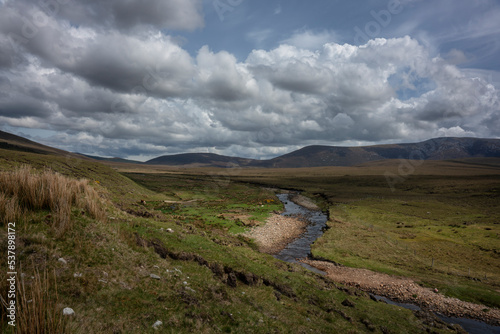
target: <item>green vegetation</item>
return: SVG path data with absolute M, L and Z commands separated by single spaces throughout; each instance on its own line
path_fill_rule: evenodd
M 272 170 L 253 171 L 251 175 L 239 176 L 240 180 L 296 189 L 301 189 L 330 213 L 329 230 L 312 246 L 313 255 L 353 267 L 366 268 L 386 273 L 412 277 L 426 286 L 435 287 L 449 296 L 494 307 L 500 307 L 500 247 L 500 166 L 497 159 L 487 163 L 459 162 L 426 162 L 411 175 L 406 176 L 392 191 L 384 175 L 387 171 L 395 173 L 395 167 L 388 164 L 371 168 L 327 168 L 288 170 L 279 174 Z
M 148 174 L 126 173 L 126 176 L 140 184 L 156 192 L 164 194 L 173 200 L 165 202 L 153 202 L 144 206 L 174 215 L 184 222 L 201 222 L 201 225 L 215 225 L 232 233 L 240 233 L 244 231 L 245 227 L 254 226 L 264 222 L 271 212 L 283 209 L 281 202 L 275 197 L 274 193 L 255 187 L 249 187 L 242 184 L 231 182 L 229 178 L 198 175 L 160 174 Z
M 38 184 L 45 174 L 58 182 L 81 182 L 99 195 L 89 197 L 105 214 L 104 218 L 89 213 L 82 201 L 69 201 L 71 225 L 61 233 L 53 224 L 56 214 L 51 206 L 25 206 L 16 223 L 16 268 L 26 296 L 18 305 L 18 319 L 27 314 L 37 314 L 38 322 L 26 323 L 18 321 L 17 333 L 32 333 L 45 326 L 45 332 L 92 333 L 216 333 L 220 332 L 249 333 L 349 333 L 376 332 L 406 333 L 425 332 L 430 328 L 410 311 L 373 301 L 365 294 L 354 290 L 347 294 L 342 287 L 297 265 L 285 263 L 255 251 L 252 241 L 232 233 L 263 221 L 268 213 L 281 208 L 272 191 L 248 184 L 236 182 L 234 177 L 217 177 L 203 172 L 148 174 L 119 174 L 111 168 L 92 161 L 22 152 L 0 150 L 0 172 L 14 173 L 23 165 L 29 165 L 34 169 L 26 173 Z M 6 261 L 0 261 L 0 291 L 3 298 L 7 295 Z M 5 255 L 8 249 L 7 224 L 1 223 L 0 248 Z M 6 323 L 6 309 L 1 307 L 2 332 L 13 333 L 14 329 Z M 12 201 L 15 194 L 2 184 L 0 190 L 5 201 Z M 59 318 L 63 307 L 72 307 L 76 315 Z M 451 332 L 447 326 L 433 329 L 439 333 Z M 163 321 L 158 332 L 152 326 L 158 320 Z M 352 302 L 351 307 L 342 305 L 347 298 Z M 77 192 L 77 197 L 86 198 L 85 193 Z

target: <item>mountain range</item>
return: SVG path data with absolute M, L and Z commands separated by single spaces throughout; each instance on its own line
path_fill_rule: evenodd
M 289 168 L 333 166 L 354 166 L 369 162 L 393 159 L 445 160 L 472 158 L 481 158 L 500 157 L 500 139 L 469 138 L 457 137 L 443 137 L 416 143 L 391 144 L 356 147 L 322 146 L 308 146 L 290 153 L 266 160 L 260 160 L 226 156 L 210 153 L 189 153 L 161 156 L 143 163 L 149 165 L 161 165 L 191 167 L 221 167 L 225 168 L 238 167 Z M 128 163 L 140 163 L 140 162 L 116 158 L 104 158 L 67 152 L 62 150 L 43 145 L 19 136 L 0 131 L 0 149 L 23 151 L 42 154 L 69 155 L 86 159 L 94 159 L 104 161 Z
M 357 147 L 320 146 L 309 146 L 269 160 L 258 160 L 225 156 L 209 153 L 192 153 L 163 156 L 147 161 L 146 164 L 181 166 L 230 167 L 294 168 L 307 167 L 336 166 L 352 166 L 374 161 L 394 159 L 444 160 L 471 158 L 500 157 L 500 139 L 460 138 L 445 137 L 433 139 L 417 143 L 380 145 Z

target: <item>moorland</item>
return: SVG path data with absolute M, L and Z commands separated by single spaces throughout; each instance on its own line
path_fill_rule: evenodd
M 1 177 L 0 214 L 2 221 L 0 244 L 4 255 L 8 249 L 8 222 L 16 222 L 17 325 L 15 329 L 7 324 L 6 309 L 2 308 L 2 332 L 15 332 L 122 333 L 193 333 L 231 332 L 246 333 L 352 333 L 375 332 L 381 333 L 460 332 L 461 328 L 441 322 L 429 312 L 414 312 L 374 300 L 365 292 L 309 271 L 297 264 L 286 263 L 259 251 L 255 241 L 241 234 L 254 226 L 264 224 L 271 213 L 284 208 L 274 195 L 282 189 L 299 191 L 329 214 L 328 228 L 312 247 L 312 257 L 356 268 L 365 268 L 382 273 L 412 278 L 422 286 L 436 288 L 441 294 L 483 305 L 485 314 L 500 306 L 499 201 L 500 185 L 500 158 L 482 158 L 440 161 L 385 160 L 352 167 L 284 168 L 189 168 L 100 161 L 60 151 L 47 152 L 38 147 L 12 140 L 0 150 L 0 171 Z M 5 301 L 9 287 L 6 280 L 7 259 L 0 264 L 2 277 L 1 294 Z M 63 317 L 62 309 L 71 307 L 76 314 Z

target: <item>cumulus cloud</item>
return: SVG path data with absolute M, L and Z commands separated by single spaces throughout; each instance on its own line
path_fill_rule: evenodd
M 410 37 L 373 39 L 363 45 L 337 44 L 332 32 L 297 31 L 276 48 L 253 50 L 243 62 L 227 51 L 213 52 L 208 44 L 191 55 L 164 29 L 196 29 L 203 24 L 198 1 L 151 1 L 149 8 L 142 8 L 139 1 L 68 1 L 50 16 L 28 1 L 8 1 L 3 4 L 0 13 L 0 124 L 16 127 L 51 130 L 58 134 L 44 139 L 46 143 L 73 151 L 110 156 L 152 157 L 167 153 L 206 151 L 252 157 L 270 157 L 310 144 L 365 143 L 426 139 L 437 136 L 500 136 L 498 88 L 483 75 L 456 67 L 464 55 L 459 50 L 448 53 L 448 57 L 433 56 L 425 45 Z M 30 22 L 35 29 L 29 30 L 26 22 Z
M 334 42 L 340 39 L 335 32 L 326 30 L 318 32 L 315 32 L 309 29 L 301 29 L 303 30 L 298 30 L 293 33 L 292 36 L 282 41 L 282 44 L 286 44 L 295 46 L 299 48 L 315 50 L 321 48 L 325 44 Z

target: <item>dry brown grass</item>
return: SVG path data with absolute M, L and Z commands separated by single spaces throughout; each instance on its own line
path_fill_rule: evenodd
M 71 211 L 73 207 L 77 207 L 93 218 L 101 221 L 105 219 L 105 211 L 102 205 L 102 200 L 98 192 L 90 185 L 88 179 L 76 180 L 48 170 L 41 172 L 37 172 L 27 165 L 13 171 L 0 173 L 0 223 L 5 224 L 12 221 L 20 221 L 29 211 L 44 210 L 52 211 L 52 226 L 60 236 L 72 228 Z
M 41 274 L 35 269 L 34 278 L 28 283 L 22 278 L 17 286 L 17 293 L 18 299 L 16 332 L 20 334 L 23 333 L 37 334 L 48 333 L 68 333 L 67 322 L 62 314 L 62 310 L 58 305 L 57 283 L 55 277 L 55 272 L 52 280 L 46 270 Z

